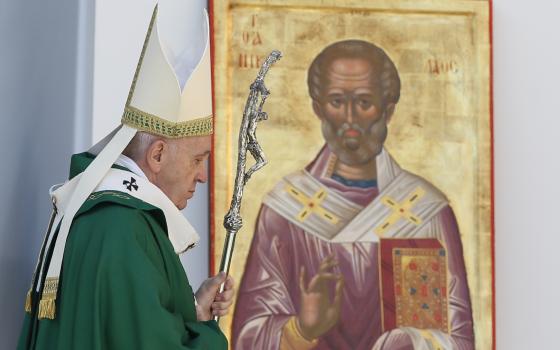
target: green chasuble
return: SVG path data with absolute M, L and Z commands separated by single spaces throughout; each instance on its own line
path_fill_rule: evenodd
M 120 191 L 105 191 L 92 194 L 78 212 L 72 224 L 65 249 L 55 319 L 37 319 L 37 314 L 40 294 L 33 291 L 31 313 L 26 314 L 20 338 L 18 349 L 208 349 L 212 350 L 227 349 L 227 341 L 215 321 L 197 322 L 193 293 L 180 261 L 167 237 L 165 218 L 161 210 Z M 88 154 L 79 154 L 72 158 L 71 177 L 84 170 L 93 158 Z M 45 257 L 49 261 L 52 250 Z

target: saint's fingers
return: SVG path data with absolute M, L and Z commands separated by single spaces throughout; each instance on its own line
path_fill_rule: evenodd
M 313 277 L 313 278 L 309 284 L 308 290 L 316 290 L 320 285 L 320 284 L 325 282 L 329 280 L 338 280 L 340 275 L 339 274 L 329 273 L 320 273 Z
M 322 264 L 319 270 L 319 273 L 323 273 L 328 271 L 333 268 L 333 267 L 338 266 L 338 261 L 334 260 L 332 260 L 327 263 L 323 264 Z
M 333 254 L 326 256 L 321 262 L 319 266 L 319 268 L 320 270 L 323 266 L 328 264 L 335 260 L 335 255 Z
M 342 295 L 344 284 L 344 279 L 342 275 L 339 275 L 339 277 L 336 283 L 335 290 L 335 294 L 333 303 L 336 308 L 339 309 L 341 304 L 342 299 Z

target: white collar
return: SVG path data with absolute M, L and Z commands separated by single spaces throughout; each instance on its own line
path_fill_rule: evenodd
M 135 161 L 128 157 L 122 154 L 120 154 L 114 164 L 117 165 L 124 167 L 131 171 L 135 174 L 144 178 L 147 179 L 147 177 L 145 174 Z

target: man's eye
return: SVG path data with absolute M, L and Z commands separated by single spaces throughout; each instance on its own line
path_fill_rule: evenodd
M 359 106 L 363 109 L 369 109 L 373 104 L 371 100 L 365 99 L 359 99 L 358 102 Z
M 338 99 L 338 98 L 336 99 L 331 99 L 330 102 L 331 105 L 336 108 L 340 107 L 342 104 L 342 99 Z

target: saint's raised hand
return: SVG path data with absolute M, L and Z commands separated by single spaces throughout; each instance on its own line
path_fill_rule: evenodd
M 317 273 L 306 286 L 306 272 L 303 265 L 300 270 L 300 280 L 301 304 L 298 319 L 298 327 L 303 336 L 309 340 L 316 339 L 325 333 L 330 329 L 338 322 L 342 297 L 342 292 L 344 281 L 342 275 L 333 273 L 332 270 L 338 264 L 333 256 L 327 256 L 321 263 L 318 273 Z M 329 291 L 332 283 L 335 283 L 335 290 L 333 297 Z

